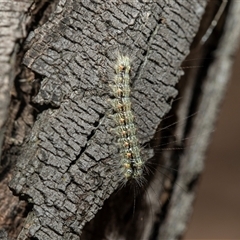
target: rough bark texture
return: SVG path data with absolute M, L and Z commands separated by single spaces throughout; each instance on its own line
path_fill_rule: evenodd
M 22 217 L 25 211 L 26 205 L 24 202 L 18 200 L 18 197 L 14 197 L 8 187 L 8 184 L 11 178 L 11 174 L 10 170 L 14 163 L 14 153 L 8 162 L 4 157 L 9 150 L 12 144 L 21 144 L 23 140 L 25 128 L 32 121 L 32 117 L 28 118 L 27 114 L 19 114 L 19 110 L 21 103 L 17 98 L 19 97 L 17 91 L 13 91 L 14 80 L 21 70 L 20 65 L 19 51 L 22 43 L 27 34 L 27 27 L 31 20 L 31 19 L 27 12 L 31 11 L 31 6 L 34 10 L 36 6 L 30 2 L 26 2 L 0 1 L 0 153 L 3 157 L 1 162 L 0 171 L 0 204 L 0 227 L 1 225 L 0 239 L 4 238 L 8 234 L 3 230 L 5 230 L 9 233 L 17 232 L 21 229 L 23 224 Z M 21 109 L 22 112 L 30 112 L 32 108 L 29 104 L 25 109 L 26 110 Z M 5 135 L 5 140 L 3 146 L 4 133 Z M 27 94 L 29 99 L 31 95 Z
M 180 65 L 189 52 L 190 46 L 198 30 L 206 4 L 204 0 L 166 1 L 56 1 L 56 7 L 48 5 L 38 4 L 29 11 L 33 13 L 43 10 L 47 13 L 52 12 L 41 17 L 40 26 L 30 33 L 24 47 L 27 51 L 22 62 L 36 74 L 31 78 L 40 79 L 41 86 L 33 101 L 38 111 L 36 120 L 22 147 L 15 146 L 3 157 L 8 164 L 13 157 L 17 162 L 10 186 L 14 193 L 28 202 L 28 216 L 18 239 L 79 239 L 81 234 L 81 239 L 177 239 L 183 234 L 194 197 L 195 183 L 202 170 L 204 156 L 219 105 L 228 77 L 232 60 L 233 48 L 225 48 L 225 52 L 217 55 L 219 60 L 207 63 L 213 67 L 207 76 L 208 65 L 197 79 L 197 71 L 190 71 L 182 84 L 176 86 L 182 73 Z M 146 151 L 146 160 L 150 169 L 145 186 L 141 189 L 135 182 L 116 192 L 123 181 L 117 163 L 120 159 L 114 131 L 114 122 L 111 116 L 111 107 L 108 100 L 112 95 L 109 86 L 114 76 L 114 66 L 119 52 L 132 58 L 132 100 L 139 137 L 142 146 L 146 146 L 153 139 L 161 121 L 171 109 L 173 101 L 179 90 L 181 94 L 181 100 L 171 112 L 177 122 L 172 130 L 177 137 L 173 138 L 166 138 L 169 134 L 161 132 L 161 142 L 155 135 L 155 141 L 150 144 L 155 150 L 155 157 L 150 161 L 147 157 L 150 151 Z M 231 45 L 235 47 L 240 29 L 232 30 L 234 23 L 227 23 L 225 35 L 235 32 Z M 157 144 L 166 145 L 169 149 L 181 148 L 177 151 L 158 151 Z M 223 65 L 224 74 L 217 76 L 215 69 Z M 234 3 L 233 14 L 237 15 L 239 3 Z M 197 48 L 196 56 L 207 56 L 199 53 L 205 47 Z M 159 128 L 171 124 L 170 120 L 166 119 Z M 221 52 L 225 40 L 218 46 Z M 188 145 L 183 139 L 190 136 Z M 3 114 L 6 119 L 7 104 Z M 177 174 L 167 169 L 177 169 Z M 196 112 L 194 118 L 188 116 Z M 169 178 L 174 180 L 167 185 Z M 195 46 L 200 42 L 196 39 Z M 212 17 L 216 8 L 213 8 Z M 206 20 L 204 26 L 210 21 Z

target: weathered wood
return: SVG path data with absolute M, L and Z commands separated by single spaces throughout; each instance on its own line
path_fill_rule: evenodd
M 182 73 L 180 65 L 189 52 L 190 46 L 197 31 L 207 2 L 202 0 L 177 2 L 173 1 L 114 1 L 110 2 L 94 1 L 70 1 L 59 1 L 57 7 L 43 25 L 35 29 L 29 36 L 25 46 L 28 50 L 23 61 L 26 66 L 43 77 L 38 95 L 33 100 L 39 110 L 38 118 L 20 151 L 15 172 L 10 186 L 15 193 L 31 203 L 32 207 L 19 239 L 27 239 L 31 237 L 38 239 L 78 239 L 82 233 L 82 239 L 158 239 L 176 239 L 183 234 L 194 197 L 194 183 L 202 169 L 203 158 L 215 118 L 218 107 L 223 94 L 224 83 L 216 89 L 217 80 L 213 83 L 207 79 L 198 82 L 198 77 L 185 82 L 181 88 L 176 86 Z M 114 132 L 114 122 L 111 117 L 111 107 L 108 100 L 111 96 L 109 85 L 114 76 L 114 66 L 118 52 L 129 55 L 132 59 L 132 99 L 140 143 L 145 146 L 152 139 L 161 121 L 171 108 L 173 100 L 177 95 L 178 89 L 183 92 L 181 101 L 177 107 L 180 111 L 180 116 L 176 114 L 176 109 L 172 111 L 179 123 L 174 131 L 179 134 L 172 148 L 182 147 L 182 139 L 193 134 L 194 153 L 188 147 L 180 152 L 184 159 L 177 157 L 176 151 L 160 153 L 156 151 L 154 174 L 146 176 L 147 182 L 145 188 L 137 189 L 141 194 L 133 201 L 135 188 L 127 187 L 115 193 L 122 183 L 117 162 L 120 160 Z M 196 123 L 191 127 L 192 118 L 184 119 L 192 112 L 197 112 Z M 208 124 L 202 136 L 199 132 L 199 124 L 209 120 Z M 162 184 L 170 177 L 174 178 L 169 187 L 169 194 Z M 215 89 L 215 95 L 220 91 L 220 97 L 208 98 L 210 89 Z M 180 169 L 177 175 L 162 169 L 170 167 Z M 194 89 L 206 85 L 202 93 L 196 94 Z M 168 194 L 166 198 L 159 205 L 159 199 Z M 232 53 L 231 47 L 224 57 Z M 212 101 L 209 107 L 206 101 Z M 209 112 L 203 115 L 206 108 Z M 227 65 L 230 70 L 231 61 Z M 227 81 L 226 75 L 222 83 Z M 197 104 L 201 96 L 203 100 Z M 191 105 L 192 99 L 196 104 Z M 236 33 L 234 44 L 238 36 Z M 85 224 L 91 220 L 84 229 Z M 111 198 L 105 201 L 111 194 Z M 145 200 L 140 199 L 145 196 Z
M 1 39 L 0 52 L 1 50 L 0 62 L 1 66 L 0 71 L 1 80 L 0 93 L 0 148 L 0 156 L 1 154 L 2 142 L 6 128 L 5 127 L 7 121 L 8 115 L 11 96 L 12 85 L 18 70 L 19 70 L 17 55 L 20 46 L 16 41 L 22 41 L 23 38 L 26 37 L 26 26 L 30 20 L 26 18 L 26 13 L 30 7 L 32 3 L 17 2 L 13 3 L 13 2 L 0 1 L 0 19 L 1 23 L 0 28 L 1 33 L 0 37 Z
M 214 53 L 214 60 L 210 66 L 206 76 L 205 76 L 201 91 L 202 91 L 200 102 L 199 101 L 198 113 L 194 122 L 190 136 L 194 136 L 191 147 L 188 148 L 180 159 L 181 163 L 179 170 L 179 176 L 176 183 L 177 184 L 184 187 L 189 191 L 183 191 L 178 188 L 174 190 L 169 208 L 170 210 L 166 222 L 160 227 L 160 235 L 162 239 L 176 239 L 181 236 L 185 228 L 184 223 L 188 220 L 192 210 L 193 202 L 195 195 L 194 187 L 195 183 L 202 171 L 204 166 L 204 159 L 210 140 L 210 135 L 214 129 L 214 125 L 230 78 L 232 66 L 236 52 L 236 50 L 239 46 L 240 36 L 240 27 L 238 23 L 240 14 L 240 3 L 237 1 L 232 1 L 230 5 L 228 15 L 222 36 L 217 49 Z
M 151 2 L 145 3 L 135 2 L 101 3 L 90 1 L 70 1 L 66 2 L 60 1 L 56 10 L 48 21 L 41 27 L 35 30 L 31 37 L 29 45 L 31 49 L 25 54 L 24 62 L 28 67 L 45 77 L 41 83 L 41 88 L 34 102 L 41 104 L 48 104 L 49 108 L 41 113 L 32 130 L 31 136 L 26 143 L 17 165 L 17 172 L 11 183 L 11 187 L 18 194 L 25 195 L 33 204 L 33 214 L 29 223 L 28 234 L 39 239 L 78 239 L 84 225 L 91 220 L 110 194 L 120 186 L 123 176 L 119 176 L 119 171 L 116 162 L 120 160 L 117 152 L 116 137 L 111 130 L 113 122 L 109 115 L 109 105 L 107 100 L 110 96 L 108 84 L 112 80 L 114 72 L 113 68 L 119 51 L 132 57 L 132 99 L 140 141 L 143 145 L 152 138 L 161 120 L 170 109 L 173 98 L 177 95 L 176 84 L 182 72 L 179 66 L 189 51 L 189 46 L 198 28 L 201 16 L 204 10 L 204 2 L 186 2 L 182 5 L 167 6 L 165 2 L 159 3 Z M 180 11 L 184 11 L 185 19 L 180 17 Z M 162 24 L 162 18 L 166 18 L 166 25 Z
M 27 117 L 23 125 L 19 122 L 23 123 L 23 119 L 18 115 L 21 102 L 16 100 L 17 98 L 17 92 L 13 89 L 15 79 L 21 70 L 20 60 L 19 53 L 24 39 L 27 35 L 27 27 L 32 20 L 28 15 L 28 13 L 32 6 L 34 9 L 34 4 L 29 1 L 1 1 L 0 2 L 0 156 L 2 156 L 0 170 L 0 232 L 0 239 L 5 239 L 8 235 L 12 237 L 16 237 L 21 229 L 23 224 L 22 218 L 26 207 L 26 203 L 22 201 L 19 201 L 18 197 L 14 197 L 8 187 L 8 184 L 11 178 L 11 170 L 14 164 L 16 152 L 11 154 L 11 158 L 4 157 L 9 154 L 9 150 L 12 145 L 22 143 L 23 138 L 19 137 L 25 130 L 24 126 L 28 124 Z

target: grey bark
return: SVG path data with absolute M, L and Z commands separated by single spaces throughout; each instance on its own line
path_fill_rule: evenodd
M 4 155 L 4 161 L 10 163 L 17 148 L 16 166 L 10 186 L 13 192 L 28 202 L 28 215 L 18 239 L 81 239 L 111 239 L 177 239 L 182 236 L 192 209 L 196 182 L 203 168 L 203 162 L 209 139 L 226 85 L 239 35 L 240 29 L 232 19 L 238 15 L 240 4 L 235 1 L 231 3 L 224 34 L 215 55 L 216 59 L 210 62 L 204 61 L 206 65 L 198 77 L 199 71 L 191 69 L 177 86 L 179 79 L 183 72 L 180 65 L 188 54 L 192 42 L 197 33 L 206 4 L 203 0 L 180 1 L 60 1 L 55 5 L 37 5 L 29 11 L 39 13 L 40 9 L 48 13 L 40 19 L 41 25 L 29 34 L 24 46 L 23 64 L 36 74 L 31 78 L 32 82 L 40 82 L 40 88 L 33 100 L 34 105 L 38 110 L 36 119 L 22 146 L 12 146 L 11 151 Z M 142 188 L 135 183 L 120 189 L 123 180 L 117 163 L 120 159 L 118 149 L 111 108 L 108 100 L 111 96 L 109 85 L 114 77 L 114 66 L 119 52 L 132 58 L 132 80 L 131 95 L 140 144 L 155 149 L 155 156 L 151 161 L 147 158 L 149 151 L 144 155 L 150 174 L 145 174 L 146 182 Z M 212 49 L 205 46 L 199 47 L 199 41 L 209 22 L 208 18 L 194 41 L 196 56 L 206 57 Z M 178 103 L 171 112 L 178 124 L 171 124 L 169 119 L 162 121 L 172 107 L 172 103 L 178 92 L 182 95 Z M 160 122 L 160 128 L 171 125 L 176 138 L 166 138 L 169 134 L 161 132 L 161 141 L 158 140 Z M 168 142 L 167 147 L 176 150 L 159 152 L 156 146 Z M 6 120 L 9 97 L 2 95 L 7 99 L 3 114 Z M 232 46 L 225 46 L 230 34 Z M 173 180 L 166 188 L 169 178 Z M 187 137 L 190 144 L 184 144 Z M 216 71 L 220 67 L 223 72 Z M 178 171 L 168 171 L 173 168 Z M 176 153 L 177 148 L 181 149 Z
M 0 60 L 1 64 L 0 75 L 1 73 L 0 98 L 1 103 L 0 108 L 0 155 L 2 151 L 1 149 L 4 136 L 5 128 L 5 124 L 7 121 L 11 95 L 10 97 L 11 90 L 16 73 L 17 69 L 15 68 L 15 64 L 19 64 L 17 61 L 17 53 L 20 46 L 19 44 L 16 44 L 16 41 L 22 40 L 26 35 L 26 26 L 29 22 L 29 18 L 27 17 L 26 13 L 31 6 L 31 4 L 22 2 L 18 2 L 12 3 L 12 2 L 0 1 L 1 7 L 1 47 L 0 45 L 1 52 L 1 56 Z

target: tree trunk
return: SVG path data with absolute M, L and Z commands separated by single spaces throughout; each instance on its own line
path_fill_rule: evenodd
M 202 44 L 201 40 L 221 4 L 216 1 L 198 0 L 172 1 L 86 1 L 62 0 L 50 2 L 0 2 L 2 19 L 1 32 L 2 68 L 0 72 L 2 78 L 0 92 L 1 102 L 0 117 L 0 139 L 2 144 L 1 181 L 1 229 L 0 236 L 4 239 L 142 239 L 179 239 L 183 235 L 191 212 L 198 179 L 203 169 L 205 155 L 220 104 L 224 95 L 239 37 L 240 27 L 237 21 L 240 15 L 240 1 L 229 1 L 226 9 L 213 33 L 206 43 Z M 126 183 L 121 168 L 121 148 L 118 143 L 119 137 L 113 115 L 114 107 L 110 104 L 114 96 L 111 86 L 114 81 L 116 64 L 119 56 L 129 56 L 131 68 L 130 96 L 138 138 L 141 148 L 141 157 L 146 164 L 140 181 L 130 180 Z M 9 185 L 15 196 L 6 188 L 10 178 Z M 187 61 L 183 62 L 188 55 Z

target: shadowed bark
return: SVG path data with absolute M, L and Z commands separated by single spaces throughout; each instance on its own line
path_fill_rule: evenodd
M 199 43 L 220 5 L 211 0 L 206 9 L 207 1 L 202 0 L 168 1 L 60 1 L 55 2 L 27 3 L 15 2 L 4 6 L 9 9 L 0 13 L 4 16 L 14 17 L 15 21 L 5 22 L 21 31 L 20 36 L 8 28 L 9 34 L 12 38 L 12 44 L 6 43 L 6 55 L 2 54 L 2 60 L 6 65 L 1 72 L 5 89 L 0 94 L 5 103 L 1 107 L 1 139 L 6 136 L 3 145 L 1 176 L 1 184 L 7 193 L 0 196 L 7 203 L 2 206 L 1 227 L 9 233 L 9 238 L 30 239 L 88 239 L 179 239 L 183 234 L 191 212 L 198 178 L 203 169 L 204 158 L 221 100 L 223 98 L 240 32 L 235 19 L 239 16 L 240 3 L 234 1 L 230 2 L 211 38 L 204 46 Z M 112 95 L 109 85 L 114 77 L 114 67 L 118 54 L 128 55 L 131 59 L 131 97 L 138 133 L 146 166 L 144 187 L 134 183 L 130 183 L 121 188 L 123 182 L 118 163 L 120 159 L 111 106 L 108 101 Z M 181 66 L 190 51 L 189 59 L 197 59 L 190 64 L 203 68 L 189 68 L 178 82 L 183 73 Z M 6 186 L 11 176 L 10 188 L 17 197 L 12 196 Z M 148 160 L 152 148 L 155 152 L 154 157 Z M 10 203 L 19 210 L 18 214 L 11 208 Z M 2 231 L 2 238 L 7 239 L 6 232 Z M 15 78 L 15 86 L 10 87 Z M 172 104 L 178 94 L 179 98 Z M 12 90 L 12 101 L 9 95 Z M 160 152 L 158 146 L 163 146 Z M 18 203 L 18 197 L 23 200 Z M 26 41 L 20 40 L 27 37 Z

